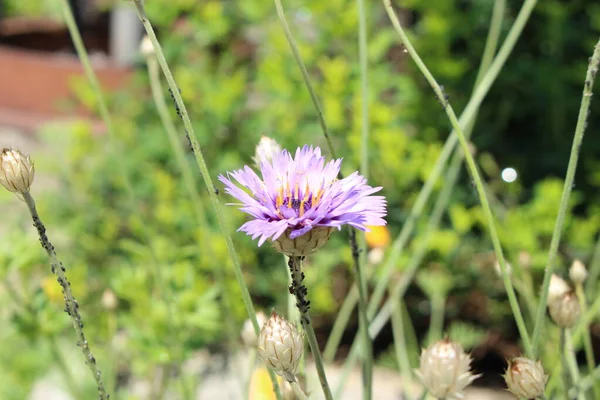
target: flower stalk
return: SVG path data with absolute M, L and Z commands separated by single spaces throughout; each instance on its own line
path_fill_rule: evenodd
M 81 349 L 89 369 L 92 373 L 96 383 L 100 400 L 108 400 L 110 397 L 107 392 L 102 378 L 102 374 L 93 355 L 83 330 L 84 325 L 82 319 L 79 309 L 79 305 L 72 292 L 70 283 L 66 276 L 66 269 L 63 264 L 58 259 L 54 247 L 49 240 L 46 233 L 46 229 L 40 218 L 36 208 L 34 200 L 29 191 L 22 193 L 23 198 L 28 207 L 35 227 L 38 233 L 40 241 L 50 260 L 51 272 L 57 276 L 57 280 L 61 287 L 63 292 L 65 304 L 65 311 L 71 319 L 77 336 L 77 344 Z
M 328 383 L 320 350 L 312 324 L 309 312 L 311 302 L 306 299 L 307 293 L 307 287 L 303 284 L 304 276 L 302 269 L 302 264 L 304 257 L 293 256 L 289 258 L 288 265 L 292 279 L 292 283 L 289 291 L 296 297 L 296 305 L 300 314 L 300 320 L 305 332 L 312 353 L 319 378 L 326 400 L 333 400 L 332 394 Z

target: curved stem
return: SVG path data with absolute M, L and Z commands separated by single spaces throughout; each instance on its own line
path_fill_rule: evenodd
M 50 338 L 50 345 L 51 351 L 64 377 L 70 392 L 76 398 L 80 398 L 81 394 L 80 390 L 74 379 L 70 369 L 63 355 L 61 354 L 59 346 L 55 336 Z
M 23 198 L 28 207 L 35 227 L 38 233 L 40 241 L 50 260 L 51 268 L 51 272 L 57 276 L 57 280 L 61 287 L 63 292 L 65 304 L 65 311 L 71 319 L 78 340 L 77 344 L 81 349 L 87 365 L 92 373 L 96 382 L 100 400 L 107 400 L 109 396 L 106 391 L 101 372 L 91 351 L 83 330 L 83 324 L 79 308 L 79 304 L 73 295 L 70 283 L 66 276 L 66 269 L 63 264 L 58 259 L 54 247 L 49 240 L 46 233 L 46 229 L 40 218 L 35 205 L 34 199 L 29 192 L 24 192 Z
M 395 301 L 392 306 L 392 312 L 391 319 L 395 353 L 398 365 L 401 375 L 404 379 L 409 380 L 411 376 L 411 372 L 410 363 L 407 356 L 407 347 L 403 321 L 402 311 L 397 303 Z
M 312 324 L 309 312 L 310 305 L 310 301 L 306 300 L 307 288 L 303 285 L 304 275 L 302 271 L 302 262 L 305 257 L 291 256 L 288 263 L 289 268 L 292 279 L 292 284 L 291 288 L 293 293 L 296 298 L 296 302 L 300 315 L 300 320 L 307 338 L 312 353 L 319 378 L 326 400 L 331 400 L 333 399 L 329 385 L 326 376 L 323 362 L 320 350 Z
M 580 149 L 583 138 L 592 95 L 594 81 L 600 61 L 600 40 L 596 45 L 588 66 L 585 79 L 582 98 L 570 156 L 558 213 L 551 241 L 549 253 L 540 294 L 540 301 L 538 305 L 532 340 L 533 344 L 534 352 L 537 352 L 540 339 L 540 334 L 545 318 L 550 280 L 555 268 L 555 262 L 563 228 L 564 221 L 567 213 L 568 205 L 571 192 L 573 185 Z
M 304 393 L 297 382 L 295 381 L 291 381 L 293 382 L 289 382 L 290 386 L 291 386 L 293 391 L 295 395 L 297 400 L 308 400 L 308 398 Z
M 533 356 L 533 350 L 514 289 L 507 270 L 505 261 L 498 234 L 495 226 L 494 219 L 484 187 L 484 185 L 470 150 L 469 145 L 451 105 L 449 103 L 444 92 L 417 53 L 404 31 L 391 5 L 390 0 L 383 0 L 385 7 L 394 27 L 401 38 L 402 42 L 420 70 L 432 87 L 444 109 L 457 136 L 465 156 L 468 168 L 471 174 L 476 186 L 482 208 L 487 221 L 489 231 L 496 256 L 501 267 L 503 281 L 514 317 L 527 354 Z
M 568 373 L 571 379 L 565 379 L 565 395 L 570 391 L 569 386 L 577 387 L 580 382 L 580 375 L 575 355 L 571 333 L 566 329 L 561 329 L 561 338 L 563 341 L 564 347 L 560 347 L 565 357 L 565 362 L 568 368 Z M 579 392 L 577 396 L 578 400 L 586 400 L 585 392 Z
M 258 336 L 260 329 L 256 317 L 256 313 L 247 287 L 245 283 L 239 258 L 229 232 L 230 231 L 217 196 L 218 192 L 214 185 L 193 128 L 189 115 L 171 71 L 166 60 L 153 28 L 145 13 L 142 0 L 133 0 L 140 18 L 148 36 L 152 43 L 160 66 L 166 79 L 175 103 L 177 111 L 183 122 L 187 136 L 203 178 L 213 205 L 214 210 L 232 262 L 236 279 L 241 292 L 243 301 L 249 318 L 252 322 L 255 331 Z M 282 399 L 278 383 L 274 373 L 269 370 L 270 377 L 278 400 Z
M 589 325 L 585 323 L 586 321 L 581 320 L 580 324 L 583 330 L 583 340 L 584 348 L 588 370 L 591 372 L 596 366 L 596 362 L 594 357 L 594 353 Z M 586 315 L 588 309 L 584 291 L 582 283 L 575 284 L 575 289 L 581 309 L 581 314 Z

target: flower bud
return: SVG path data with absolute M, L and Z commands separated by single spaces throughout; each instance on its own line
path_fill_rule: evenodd
M 107 289 L 103 292 L 102 299 L 102 305 L 108 310 L 115 310 L 118 305 L 118 300 L 115 294 L 112 290 L 108 289 Z
M 584 264 L 580 260 L 576 259 L 572 264 L 569 270 L 569 276 L 572 282 L 576 284 L 581 284 L 587 279 L 588 273 Z
M 262 328 L 258 340 L 258 355 L 267 366 L 290 382 L 295 380 L 295 372 L 303 351 L 303 335 L 299 333 L 295 326 L 291 324 L 286 320 L 273 312 L 268 320 Z
M 569 285 L 565 280 L 554 274 L 552 274 L 550 282 L 548 296 L 548 303 L 557 298 L 558 298 L 571 291 L 571 287 Z
M 253 347 L 257 345 L 257 340 L 258 338 L 255 332 L 253 324 L 251 320 L 247 319 L 244 324 L 241 333 L 242 341 L 245 345 L 249 347 Z M 256 315 L 257 320 L 259 327 L 263 326 L 267 320 L 266 315 L 260 310 Z
M 316 227 L 304 234 L 293 239 L 290 238 L 290 230 L 286 230 L 283 234 L 273 241 L 273 244 L 276 250 L 288 256 L 305 256 L 314 252 L 327 243 L 331 234 L 335 229 L 331 227 Z
M 140 44 L 140 51 L 142 55 L 146 58 L 152 57 L 156 54 L 155 53 L 154 47 L 152 42 L 148 36 L 144 36 Z
M 25 156 L 18 150 L 7 149 L 5 148 L 0 155 L 0 182 L 8 191 L 15 193 L 23 194 L 29 191 L 34 178 L 35 170 L 34 165 L 29 156 Z
M 577 297 L 574 292 L 568 292 L 559 297 L 549 300 L 548 305 L 551 318 L 560 328 L 570 328 L 575 325 L 580 315 L 581 309 Z
M 461 345 L 457 343 L 452 342 L 448 339 L 444 339 L 435 343 L 422 351 L 420 359 L 420 368 L 415 371 L 425 387 L 433 397 L 451 399 L 461 399 L 463 390 L 475 380 L 479 375 L 475 375 L 471 373 L 470 368 L 471 359 L 469 355 L 465 353 Z
M 256 164 L 260 166 L 261 161 L 271 162 L 274 156 L 282 152 L 281 146 L 274 140 L 266 136 L 262 136 L 256 148 L 254 160 Z
M 545 375 L 542 365 L 540 361 L 535 362 L 525 357 L 516 357 L 510 361 L 507 370 L 503 376 L 510 392 L 511 392 L 519 398 L 537 398 L 543 394 L 548 375 Z

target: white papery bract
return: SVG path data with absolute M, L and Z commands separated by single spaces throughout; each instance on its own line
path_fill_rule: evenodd
M 474 375 L 470 370 L 471 357 L 465 353 L 461 345 L 453 342 L 448 339 L 444 339 L 435 343 L 422 351 L 420 359 L 420 368 L 415 372 L 431 395 L 439 398 L 460 400 L 464 398 L 463 390 L 475 380 L 479 375 Z
M 556 297 L 548 300 L 548 306 L 551 318 L 560 328 L 571 328 L 576 324 L 581 312 L 581 308 L 579 302 L 575 293 L 571 291 L 563 294 L 562 296 Z
M 519 398 L 537 398 L 543 394 L 548 375 L 545 375 L 542 365 L 540 361 L 536 362 L 524 357 L 516 357 L 510 361 L 507 369 L 504 375 L 503 375 L 509 391 Z
M 21 194 L 28 192 L 33 181 L 35 173 L 34 165 L 29 156 L 25 156 L 18 150 L 6 149 L 5 147 L 0 154 L 0 182 L 5 188 L 11 192 Z
M 586 279 L 588 275 L 587 270 L 585 266 L 580 260 L 576 259 L 572 264 L 569 270 L 569 276 L 572 282 L 576 284 L 582 284 Z
M 290 382 L 295 381 L 295 372 L 303 351 L 304 342 L 303 336 L 294 325 L 278 315 L 273 311 L 270 317 L 262 328 L 258 340 L 258 355 L 264 363 L 276 373 Z

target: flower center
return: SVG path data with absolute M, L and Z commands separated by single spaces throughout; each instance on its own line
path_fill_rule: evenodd
M 296 211 L 301 218 L 304 215 L 305 211 L 318 204 L 322 196 L 322 189 L 320 189 L 314 194 L 306 183 L 304 190 L 300 190 L 299 185 L 295 185 L 293 190 L 286 184 L 285 184 L 279 188 L 277 192 L 276 205 L 277 210 L 281 213 L 282 208 L 292 209 Z

